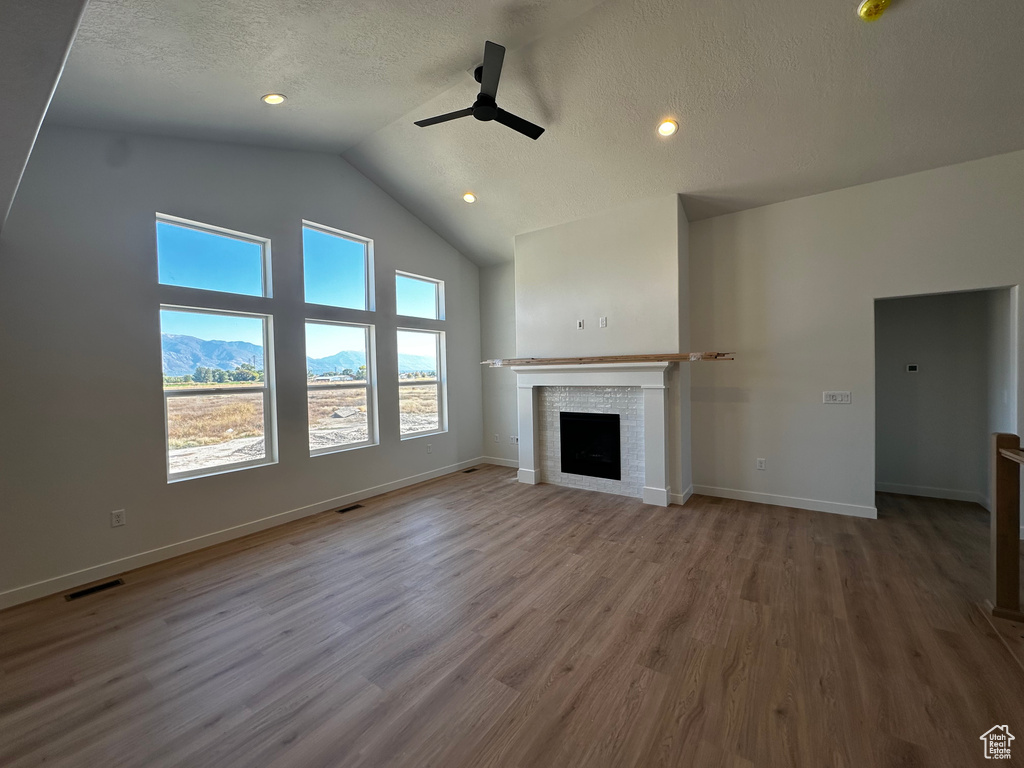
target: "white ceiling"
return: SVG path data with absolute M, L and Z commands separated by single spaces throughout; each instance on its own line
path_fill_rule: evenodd
M 318 0 L 92 0 L 50 113 L 55 122 L 339 152 L 470 257 L 484 264 L 510 259 L 515 234 L 598 213 L 624 201 L 669 193 L 683 193 L 690 220 L 1024 148 L 1024 4 L 1017 0 L 988 0 L 966 6 L 929 0 L 896 0 L 884 19 L 867 25 L 855 17 L 856 0 L 776 0 L 770 3 L 682 0 L 512 0 L 359 0 L 342 3 Z M 466 119 L 421 130 L 411 121 L 470 105 L 477 89 L 467 71 L 480 60 L 485 37 L 509 46 L 498 104 L 549 129 L 536 143 L 495 124 Z M 653 133 L 659 118 L 669 115 L 679 120 L 681 132 L 666 141 Z M 257 97 L 272 90 L 289 94 L 284 107 L 265 107 Z M 480 196 L 472 207 L 460 200 L 467 188 Z

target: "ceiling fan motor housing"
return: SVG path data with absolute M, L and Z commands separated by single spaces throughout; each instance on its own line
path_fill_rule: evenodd
M 475 119 L 482 121 L 489 121 L 494 120 L 497 115 L 497 108 L 495 100 L 490 97 L 486 94 L 480 93 L 472 107 L 472 114 Z

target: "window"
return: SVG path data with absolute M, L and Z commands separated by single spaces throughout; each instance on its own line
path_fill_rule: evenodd
M 400 432 L 403 439 L 445 430 L 444 355 L 444 333 L 440 331 L 417 330 L 400 328 L 397 332 L 399 387 Z
M 213 227 L 208 227 L 172 217 L 158 216 L 156 226 L 159 283 L 167 285 L 255 296 L 270 296 L 269 241 Z
M 272 324 L 270 313 L 260 312 L 270 304 L 270 240 L 159 214 L 155 217 L 158 272 L 164 304 L 160 307 L 160 323 L 168 480 L 172 481 L 276 462 L 271 342 Z
M 315 455 L 376 443 L 376 412 L 373 401 L 374 390 L 373 355 L 373 326 L 313 321 L 306 321 L 307 400 L 310 454 Z
M 307 222 L 302 224 L 305 297 L 306 303 L 365 311 L 373 311 L 372 241 L 347 233 Z
M 444 302 L 443 281 L 427 278 L 398 271 L 396 275 L 396 310 L 398 315 L 436 320 L 444 320 Z
M 303 257 L 306 302 L 314 316 L 306 319 L 307 406 L 310 454 L 318 455 L 377 443 L 376 390 L 374 352 L 374 326 L 360 321 L 371 317 L 373 309 L 372 240 L 309 222 L 303 222 Z
M 174 480 L 269 463 L 274 460 L 272 425 L 273 408 L 269 359 L 271 320 L 269 316 L 190 308 L 164 306 L 160 312 L 164 383 L 168 478 Z

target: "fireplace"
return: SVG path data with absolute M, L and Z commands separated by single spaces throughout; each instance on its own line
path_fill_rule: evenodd
M 668 506 L 671 494 L 667 481 L 668 453 L 666 410 L 667 372 L 672 363 L 663 361 L 650 363 L 564 364 L 516 366 L 519 413 L 519 481 L 532 484 L 542 482 L 642 499 L 649 504 Z M 562 413 L 604 416 L 617 420 L 618 456 L 614 462 L 619 474 L 598 476 L 577 474 L 562 469 Z
M 559 414 L 561 472 L 566 473 L 621 481 L 620 424 L 620 416 L 616 413 L 577 413 L 564 411 Z

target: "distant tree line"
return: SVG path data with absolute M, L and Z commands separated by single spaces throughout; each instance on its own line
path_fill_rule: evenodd
M 343 369 L 339 371 L 335 370 L 320 373 L 316 373 L 311 369 L 307 369 L 307 378 L 312 379 L 318 377 L 332 377 L 343 376 L 350 377 L 354 380 L 366 380 L 367 369 L 365 365 L 361 365 L 355 370 L 348 368 Z
M 198 365 L 193 374 L 181 376 L 171 376 L 163 375 L 164 383 L 168 385 L 193 383 L 202 384 L 219 384 L 233 382 L 262 382 L 264 378 L 264 371 L 249 363 L 242 363 L 230 371 L 218 368 L 210 368 Z

